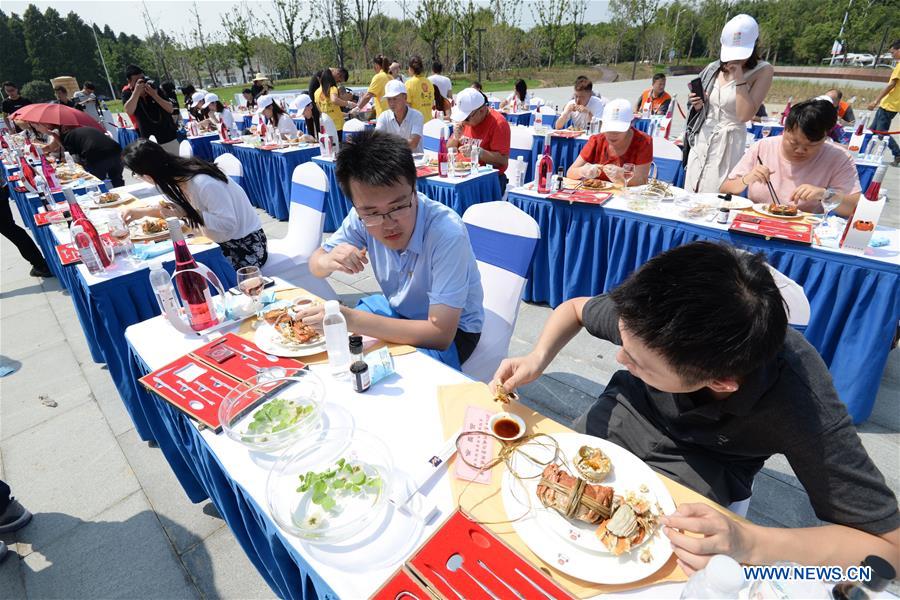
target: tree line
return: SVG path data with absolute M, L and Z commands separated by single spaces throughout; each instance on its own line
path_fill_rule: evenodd
M 776 64 L 817 64 L 828 55 L 843 22 L 844 51 L 877 53 L 896 38 L 900 0 L 866 0 L 854 3 L 845 20 L 845 1 L 793 0 L 610 0 L 610 21 L 599 23 L 586 23 L 588 0 L 532 0 L 526 3 L 507 0 L 399 0 L 399 17 L 385 14 L 382 0 L 270 0 L 268 5 L 240 3 L 214 23 L 194 4 L 178 4 L 188 15 L 189 29 L 178 33 L 159 29 L 145 4 L 143 17 L 146 33 L 143 38 L 86 23 L 73 11 L 64 16 L 51 7 L 42 12 L 32 4 L 20 15 L 0 12 L 0 79 L 23 83 L 65 75 L 96 82 L 99 90 L 109 90 L 97 46 L 101 48 L 116 93 L 121 88 L 124 66 L 133 62 L 161 79 L 215 86 L 251 80 L 254 72 L 264 72 L 282 79 L 304 77 L 327 65 L 368 72 L 373 55 L 381 54 L 405 64 L 411 54 L 443 62 L 447 73 L 474 73 L 479 67 L 488 76 L 567 64 L 701 62 L 717 55 L 721 28 L 729 18 L 744 11 L 760 21 L 760 56 Z M 525 29 L 526 16 L 534 24 Z

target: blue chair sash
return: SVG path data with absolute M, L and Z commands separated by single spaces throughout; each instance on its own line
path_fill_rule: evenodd
M 653 161 L 657 167 L 657 178 L 662 181 L 673 184 L 677 183 L 679 177 L 679 173 L 682 169 L 682 161 L 676 159 L 658 158 L 654 158 Z
M 292 182 L 291 187 L 291 194 L 290 199 L 292 203 L 297 203 L 314 209 L 320 212 L 324 212 L 324 208 L 326 192 L 321 190 L 316 189 L 298 182 Z
M 487 229 L 466 222 L 469 237 L 476 259 L 480 261 L 514 273 L 522 277 L 527 278 L 537 240 L 536 238 L 525 237 Z
M 439 138 L 425 136 L 423 139 L 423 148 L 430 151 L 439 152 L 440 142 Z

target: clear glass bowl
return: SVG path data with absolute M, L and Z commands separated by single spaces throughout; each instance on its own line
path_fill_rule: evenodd
M 392 482 L 393 464 L 390 452 L 386 444 L 373 434 L 360 429 L 332 428 L 318 433 L 310 444 L 298 449 L 285 452 L 274 465 L 268 477 L 266 492 L 269 510 L 276 523 L 287 532 L 316 544 L 332 544 L 344 541 L 362 532 L 370 525 L 380 520 L 386 508 Z M 330 508 L 325 508 L 319 503 L 314 502 L 315 490 L 297 491 L 301 484 L 301 476 L 310 473 L 320 474 L 337 468 L 340 460 L 360 469 L 367 477 L 381 479 L 378 487 L 366 487 L 356 492 L 346 489 L 331 489 L 328 495 L 335 504 Z
M 242 382 L 226 395 L 219 408 L 219 418 L 223 429 L 228 437 L 256 451 L 271 452 L 279 450 L 306 436 L 312 436 L 321 419 L 326 388 L 318 376 L 305 369 L 288 369 L 276 367 L 264 371 Z M 281 418 L 274 411 L 276 401 L 288 408 L 300 407 L 304 412 L 299 417 Z M 270 426 L 254 431 L 250 428 L 255 420 Z

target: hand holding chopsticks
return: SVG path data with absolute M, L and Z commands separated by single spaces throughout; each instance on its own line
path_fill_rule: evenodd
M 762 162 L 760 157 L 757 154 L 757 160 L 761 168 L 760 171 L 764 171 L 764 173 L 760 173 L 761 177 L 765 181 L 774 204 L 779 205 L 781 204 L 773 187 L 769 178 L 771 171 L 768 170 Z M 755 168 L 754 171 L 758 171 Z

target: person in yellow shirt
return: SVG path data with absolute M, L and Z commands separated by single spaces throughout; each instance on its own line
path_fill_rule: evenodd
M 379 54 L 374 57 L 373 62 L 375 74 L 366 93 L 360 99 L 357 105 L 351 110 L 351 114 L 363 111 L 370 99 L 374 98 L 375 115 L 376 119 L 382 112 L 388 108 L 386 100 L 384 98 L 386 84 L 393 79 L 389 72 L 390 62 L 384 55 Z
M 892 72 L 888 83 L 875 101 L 869 104 L 868 109 L 873 110 L 878 106 L 877 111 L 871 125 L 872 131 L 890 131 L 891 123 L 896 114 L 900 111 L 900 62 L 897 62 Z M 894 159 L 892 164 L 896 167 L 900 165 L 900 147 L 892 135 L 888 135 L 888 143 Z M 900 39 L 891 44 L 890 51 L 894 61 L 900 61 Z
M 356 105 L 352 102 L 340 98 L 340 90 L 335 78 L 331 70 L 326 68 L 322 70 L 319 76 L 319 87 L 315 92 L 315 102 L 320 112 L 328 115 L 334 123 L 338 132 L 339 138 L 342 138 L 342 131 L 344 123 L 344 115 L 340 108 L 345 107 L 352 107 Z
M 434 93 L 432 84 L 423 74 L 424 67 L 421 56 L 414 56 L 409 59 L 408 72 L 410 77 L 406 82 L 408 104 L 413 108 L 422 114 L 426 123 L 433 118 L 433 114 L 432 107 L 434 103 Z

